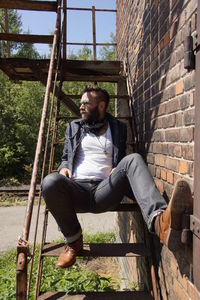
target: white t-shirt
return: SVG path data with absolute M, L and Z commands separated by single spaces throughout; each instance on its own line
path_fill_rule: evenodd
M 73 178 L 76 179 L 104 179 L 109 176 L 112 169 L 112 158 L 113 146 L 111 132 L 109 124 L 107 130 L 102 136 L 97 136 L 92 133 L 87 133 L 83 139 L 77 151 L 78 151 L 75 157 L 74 165 Z

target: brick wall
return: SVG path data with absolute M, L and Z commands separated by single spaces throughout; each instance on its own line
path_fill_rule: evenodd
M 191 30 L 192 36 L 195 37 L 196 27 L 197 0 L 169 0 L 140 0 L 117 0 L 117 56 L 120 61 L 127 62 L 130 70 L 131 87 L 133 91 L 135 119 L 136 119 L 139 150 L 146 161 L 157 186 L 168 202 L 172 193 L 175 182 L 180 178 L 185 178 L 189 183 L 193 192 L 194 160 L 194 109 L 195 71 L 187 71 L 184 67 L 184 40 Z M 196 291 L 188 279 L 192 262 L 192 246 L 183 246 L 183 249 L 173 254 L 164 246 L 160 246 L 156 238 L 154 238 L 154 244 L 158 249 L 156 253 L 157 273 L 159 280 L 160 289 L 163 299 L 196 299 L 191 297 L 191 291 Z M 118 238 L 123 241 L 127 232 L 127 222 L 131 223 L 128 236 L 136 240 L 143 238 L 143 232 L 137 224 L 141 221 L 139 216 L 132 214 L 127 218 L 125 214 L 120 214 L 117 221 L 119 225 Z M 123 115 L 123 108 L 127 111 L 127 103 L 123 100 L 119 100 L 119 112 Z M 125 262 L 123 270 L 130 276 L 130 280 L 134 279 L 130 267 Z M 138 272 L 138 280 L 145 277 L 142 268 Z M 117 88 L 120 90 L 120 83 Z

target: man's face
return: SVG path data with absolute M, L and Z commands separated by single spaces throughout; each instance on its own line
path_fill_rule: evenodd
M 87 92 L 83 94 L 80 103 L 80 111 L 82 119 L 87 122 L 90 123 L 94 122 L 99 120 L 100 118 L 99 104 L 95 96 L 95 92 Z

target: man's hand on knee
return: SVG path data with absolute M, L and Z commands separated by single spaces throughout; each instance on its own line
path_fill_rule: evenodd
M 61 174 L 71 179 L 72 178 L 72 174 L 70 170 L 67 168 L 62 168 L 59 172 L 59 174 Z

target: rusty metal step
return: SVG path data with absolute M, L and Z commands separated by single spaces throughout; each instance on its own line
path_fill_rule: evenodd
M 84 244 L 84 245 L 83 249 L 79 255 L 79 256 L 84 257 L 127 257 L 150 256 L 150 250 L 146 248 L 144 244 L 140 243 L 111 243 L 107 244 L 103 243 L 94 243 L 90 244 Z M 59 256 L 64 247 L 64 243 L 57 244 L 55 243 L 48 243 L 43 246 L 42 256 Z
M 96 81 L 117 82 L 121 78 L 122 74 L 122 65 L 120 61 L 93 61 L 71 60 L 66 60 L 61 63 L 63 68 L 62 77 L 63 81 Z M 13 58 L 0 58 L 0 68 L 10 79 L 15 80 L 41 81 L 41 78 L 46 81 L 49 68 L 50 59 L 41 59 L 33 60 L 35 59 Z
M 89 292 L 81 294 L 68 294 L 64 292 L 48 292 L 41 295 L 36 299 L 40 300 L 56 299 L 69 300 L 153 300 L 153 298 L 150 292 L 136 291 L 123 291 L 121 292 Z

